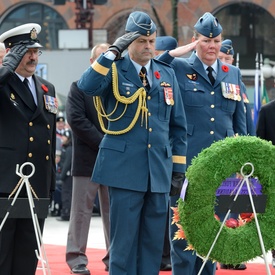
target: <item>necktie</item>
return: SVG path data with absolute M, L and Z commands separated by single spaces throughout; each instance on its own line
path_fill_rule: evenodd
M 207 69 L 208 73 L 208 76 L 210 81 L 213 86 L 215 82 L 215 78 L 214 78 L 212 73 L 213 69 L 210 65 Z
M 23 82 L 28 91 L 27 96 L 28 94 L 28 101 L 32 106 L 33 107 L 37 106 L 36 105 L 31 91 L 29 86 L 29 82 L 27 78 L 25 78 Z
M 140 72 L 139 75 L 144 87 L 146 87 L 149 91 L 150 87 L 146 74 L 147 72 L 145 67 L 142 67 Z

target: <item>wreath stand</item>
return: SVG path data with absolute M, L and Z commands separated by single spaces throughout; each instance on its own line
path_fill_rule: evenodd
M 16 166 L 16 174 L 21 177 L 21 178 L 16 187 L 15 190 L 18 189 L 17 190 L 13 199 L 11 203 L 10 207 L 4 217 L 0 226 L 0 233 L 5 223 L 5 222 L 8 217 L 13 206 L 14 205 L 21 190 L 24 185 L 26 186 L 27 193 L 29 204 L 32 219 L 34 227 L 39 253 L 38 253 L 36 249 L 35 252 L 36 256 L 41 263 L 44 275 L 47 274 L 51 275 L 51 274 L 43 243 L 42 238 L 40 227 L 38 221 L 38 217 L 35 208 L 32 192 L 34 192 L 31 188 L 31 186 L 29 182 L 29 178 L 34 174 L 35 170 L 35 169 L 34 165 L 30 162 L 25 162 L 25 163 L 21 165 L 20 170 L 18 163 Z M 23 169 L 26 165 L 30 165 L 32 169 L 31 173 L 28 175 L 24 175 L 23 173 Z M 46 274 L 46 268 L 48 272 Z
M 246 184 L 251 205 L 254 215 L 255 222 L 258 234 L 259 240 L 265 263 L 266 271 L 268 275 L 271 275 L 271 272 L 268 263 L 265 250 L 262 236 L 260 228 L 258 221 L 256 212 L 255 208 L 251 191 L 251 185 L 250 187 L 249 177 L 251 177 L 252 176 L 254 171 L 254 167 L 252 163 L 246 162 L 242 167 L 240 172 L 243 178 L 237 190 L 237 192 L 228 210 L 224 219 L 216 236 L 212 244 L 206 257 L 203 257 L 199 256 L 203 259 L 203 263 L 197 275 L 200 275 L 216 243 L 224 225 L 231 211 L 232 207 L 234 203 L 237 199 L 240 192 L 244 184 Z M 243 169 L 246 165 L 251 167 L 251 171 L 248 175 L 244 175 Z

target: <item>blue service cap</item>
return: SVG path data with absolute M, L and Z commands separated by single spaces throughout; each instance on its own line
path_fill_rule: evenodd
M 234 50 L 232 45 L 232 41 L 229 39 L 224 40 L 222 43 L 222 47 L 221 45 L 220 51 L 228 55 L 234 55 Z
M 174 37 L 170 36 L 160 36 L 156 37 L 155 49 L 157 50 L 164 51 L 168 50 L 172 50 L 176 48 L 178 44 L 176 39 Z
M 135 11 L 130 14 L 127 21 L 125 29 L 126 32 L 136 32 L 136 31 L 140 34 L 145 36 L 149 36 L 155 32 L 156 30 L 156 26 L 155 24 L 151 19 L 149 15 L 143 12 L 137 11 Z
M 201 17 L 200 17 L 196 24 L 194 26 L 195 29 L 198 33 L 210 38 L 213 38 L 219 35 L 222 31 L 222 27 L 219 23 L 217 18 L 212 15 L 211 13 L 207 12 Z

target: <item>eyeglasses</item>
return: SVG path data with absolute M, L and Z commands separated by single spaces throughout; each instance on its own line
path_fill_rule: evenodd
M 43 53 L 42 52 L 41 50 L 29 50 L 28 49 L 27 54 L 32 55 L 32 54 L 35 55 L 39 56 Z

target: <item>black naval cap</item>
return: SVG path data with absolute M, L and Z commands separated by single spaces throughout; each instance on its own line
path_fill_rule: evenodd
M 65 122 L 65 118 L 63 112 L 59 112 L 56 116 L 56 122 Z
M 149 15 L 143 12 L 137 11 L 135 11 L 130 14 L 127 21 L 125 29 L 126 32 L 136 32 L 136 31 L 140 34 L 145 36 L 149 36 L 155 32 L 156 30 L 156 26 L 154 22 L 152 20 Z
M 6 48 L 11 48 L 15 45 L 20 43 L 25 44 L 27 48 L 39 48 L 43 47 L 39 42 L 38 38 L 37 40 L 37 35 L 39 34 L 41 30 L 41 26 L 39 24 L 33 23 L 29 23 L 27 24 L 21 25 L 5 32 L 0 36 L 0 42 L 4 43 Z
M 207 12 L 201 17 L 200 17 L 196 24 L 194 26 L 195 29 L 198 33 L 210 38 L 213 38 L 219 35 L 222 31 L 222 27 L 219 23 L 217 18 L 212 15 L 211 13 Z
M 167 51 L 172 50 L 176 48 L 178 44 L 177 41 L 174 37 L 170 36 L 160 36 L 156 37 L 155 49 L 157 50 L 164 51 L 169 50 Z
M 227 39 L 223 41 L 221 46 L 220 51 L 228 55 L 234 55 L 234 50 L 232 45 L 232 41 L 229 39 Z

